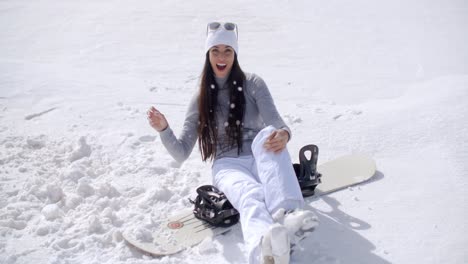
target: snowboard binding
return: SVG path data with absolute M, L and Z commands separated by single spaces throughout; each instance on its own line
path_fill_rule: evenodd
M 197 188 L 198 195 L 194 201 L 190 199 L 189 200 L 194 206 L 193 212 L 196 218 L 203 220 L 214 226 L 223 227 L 227 227 L 231 226 L 235 224 L 239 221 L 239 213 L 232 205 L 226 197 L 224 193 L 218 190 L 215 186 L 209 185 L 204 185 Z
M 300 164 L 294 163 L 293 166 L 300 186 L 303 197 L 308 197 L 314 195 L 316 186 L 321 183 L 321 174 L 317 172 L 317 162 L 319 150 L 316 145 L 306 145 L 300 149 L 299 154 L 299 158 Z M 305 152 L 310 150 L 311 154 L 310 159 L 307 159 Z

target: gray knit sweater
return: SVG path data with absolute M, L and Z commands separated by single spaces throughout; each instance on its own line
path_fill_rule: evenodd
M 243 125 L 243 148 L 239 156 L 252 155 L 251 145 L 254 138 L 260 130 L 269 125 L 287 130 L 291 139 L 291 131 L 286 125 L 275 107 L 273 99 L 264 81 L 258 75 L 246 73 L 246 81 L 243 88 L 245 99 L 245 111 Z M 177 139 L 173 131 L 169 126 L 164 130 L 159 133 L 163 144 L 168 151 L 175 160 L 181 163 L 189 157 L 198 138 L 197 130 L 199 119 L 198 103 L 199 91 L 193 97 L 190 103 L 186 114 L 182 132 Z M 224 157 L 238 157 L 238 151 L 236 146 L 234 147 L 229 146 L 225 128 L 228 119 L 229 109 L 232 105 L 229 101 L 229 90 L 226 84 L 227 78 L 216 78 L 217 86 L 221 87 L 218 93 L 218 102 L 219 106 L 216 115 L 218 131 L 218 137 L 217 152 L 214 160 Z

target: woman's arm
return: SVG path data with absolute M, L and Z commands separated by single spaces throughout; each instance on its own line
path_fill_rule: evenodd
M 289 127 L 287 126 L 277 110 L 270 92 L 266 84 L 262 78 L 256 75 L 253 75 L 252 83 L 253 82 L 252 93 L 255 100 L 261 116 L 266 125 L 271 125 L 278 129 L 283 129 L 288 132 L 289 138 L 290 139 L 292 135 Z
M 264 146 L 269 150 L 276 152 L 278 152 L 285 148 L 287 143 L 290 139 L 292 135 L 289 127 L 287 126 L 277 110 L 270 92 L 265 82 L 259 76 L 253 75 L 253 82 L 252 93 L 255 100 L 261 117 L 266 125 L 271 125 L 278 129 L 273 133 L 269 137 Z
M 177 162 L 181 163 L 185 161 L 190 155 L 196 142 L 197 138 L 197 130 L 199 117 L 198 110 L 198 95 L 195 95 L 190 102 L 189 107 L 186 114 L 182 132 L 177 139 L 173 131 L 168 124 L 163 115 L 161 114 L 164 120 L 160 121 L 159 126 L 157 126 L 157 114 L 150 114 L 151 108 L 148 114 L 148 118 L 150 121 L 150 125 L 158 131 L 160 135 L 162 143 L 171 155 Z M 166 126 L 162 125 L 165 121 Z

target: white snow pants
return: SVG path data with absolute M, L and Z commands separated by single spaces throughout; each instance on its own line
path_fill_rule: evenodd
M 213 176 L 213 184 L 224 193 L 231 203 L 240 212 L 240 219 L 244 240 L 249 253 L 249 263 L 259 263 L 260 259 L 260 249 L 259 244 L 264 233 L 268 230 L 269 226 L 273 223 L 272 214 L 281 207 L 290 210 L 303 207 L 304 203 L 302 195 L 292 164 L 290 156 L 286 148 L 279 153 L 268 151 L 263 147 L 264 142 L 275 129 L 270 125 L 259 132 L 252 144 L 252 148 L 253 156 L 243 156 L 235 158 L 231 158 L 227 157 L 216 160 L 213 164 L 212 170 Z

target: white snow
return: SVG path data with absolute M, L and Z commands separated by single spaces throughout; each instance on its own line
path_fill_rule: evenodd
M 291 263 L 430 263 L 468 263 L 467 211 L 468 111 L 468 50 L 467 45 L 468 5 L 462 0 L 373 1 L 369 0 L 345 1 L 270 0 L 248 1 L 184 1 L 180 0 L 142 1 L 6 1 L 0 3 L 0 263 L 246 263 L 246 252 L 239 227 L 226 235 L 213 239 L 173 256 L 154 258 L 127 247 L 121 234 L 128 229 L 147 240 L 166 215 L 191 206 L 187 198 L 194 198 L 196 186 L 211 183 L 210 163 L 202 164 L 197 145 L 185 164 L 177 164 L 166 151 L 157 134 L 147 123 L 146 112 L 151 105 L 166 115 L 176 134 L 181 130 L 187 105 L 196 89 L 204 58 L 205 24 L 213 20 L 234 21 L 239 25 L 239 62 L 244 71 L 257 73 L 265 80 L 284 119 L 294 133 L 288 147 L 295 163 L 300 146 L 312 143 L 320 147 L 320 163 L 345 154 L 361 152 L 371 155 L 377 161 L 378 173 L 370 182 L 316 199 L 306 199 L 307 207 L 315 209 L 321 223 L 317 229 L 293 254 Z

